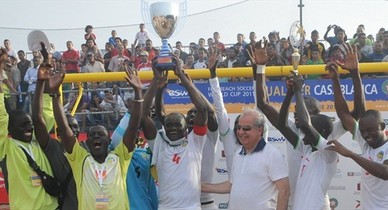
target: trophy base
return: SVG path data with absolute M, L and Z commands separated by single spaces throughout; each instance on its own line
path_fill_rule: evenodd
M 159 56 L 157 57 L 157 61 L 156 68 L 160 71 L 162 71 L 175 70 L 176 66 L 176 64 L 173 59 L 173 55 L 168 55 L 164 56 Z

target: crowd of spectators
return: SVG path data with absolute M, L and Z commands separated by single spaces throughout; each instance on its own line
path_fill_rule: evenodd
M 92 25 L 86 26 L 84 36 L 85 42 L 78 51 L 71 40 L 66 42 L 67 50 L 63 52 L 56 51 L 53 43 L 51 47 L 54 61 L 61 63 L 68 73 L 88 73 L 124 71 L 129 68 L 141 71 L 151 71 L 151 60 L 158 55 L 160 49 L 154 46 L 145 29 L 144 24 L 140 24 L 133 43 L 129 43 L 128 39 L 121 38 L 115 30 L 111 30 L 111 35 L 105 44 L 105 49 L 99 48 L 96 44 L 97 35 L 94 34 Z M 360 24 L 353 35 L 347 35 L 344 29 L 336 25 L 328 25 L 322 40 L 318 31 L 305 32 L 305 39 L 301 41 L 299 49 L 301 56 L 300 65 L 315 65 L 324 64 L 330 61 L 343 59 L 345 55 L 342 47 L 343 43 L 355 44 L 358 49 L 360 63 L 367 62 L 388 62 L 388 30 L 381 28 L 375 36 L 366 34 L 365 26 Z M 208 69 L 208 47 L 217 47 L 220 53 L 218 59 L 218 68 L 226 68 L 245 67 L 251 65 L 247 50 L 258 40 L 255 32 L 250 32 L 247 41 L 244 34 L 237 33 L 237 43 L 227 44 L 221 42 L 221 34 L 215 31 L 209 39 L 199 38 L 198 42 L 190 42 L 185 48 L 181 41 L 177 41 L 171 51 L 178 57 L 184 69 Z M 86 90 L 102 89 L 100 91 L 86 92 L 77 108 L 77 112 L 83 113 L 79 118 L 82 123 L 83 127 L 98 120 L 106 121 L 110 127 L 114 127 L 126 109 L 123 101 L 134 96 L 127 91 L 126 83 L 110 83 L 100 82 L 82 84 Z M 6 91 L 14 94 L 6 95 L 6 102 L 7 110 L 19 108 L 29 111 L 35 89 L 37 66 L 43 61 L 39 51 L 32 52 L 32 60 L 27 60 L 25 51 L 21 50 L 16 52 L 12 49 L 10 40 L 5 39 L 4 44 L 9 56 L 5 70 L 8 79 L 3 83 L 7 86 Z M 281 36 L 278 32 L 274 31 L 263 37 L 269 41 L 266 51 L 271 58 L 266 66 L 281 66 L 292 64 L 291 56 L 294 51 L 292 44 L 287 36 Z M 76 93 L 66 93 L 64 103 L 70 112 L 74 104 Z M 220 78 L 221 82 L 244 81 L 248 78 Z M 76 89 L 77 84 L 64 84 L 63 89 L 69 91 Z M 328 78 L 324 75 L 306 75 L 306 79 Z M 363 77 L 385 76 L 383 72 L 376 74 L 364 74 Z M 91 113 L 104 111 L 108 113 L 91 117 Z M 113 89 L 113 99 L 107 99 L 106 95 Z M 269 77 L 269 80 L 285 79 L 281 77 Z M 195 83 L 208 81 L 203 79 L 196 79 Z M 147 80 L 142 83 L 148 85 Z

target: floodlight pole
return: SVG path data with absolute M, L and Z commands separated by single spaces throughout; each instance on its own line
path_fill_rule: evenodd
M 299 7 L 300 15 L 300 27 L 304 28 L 303 27 L 303 17 L 302 13 L 304 5 L 302 1 L 304 0 L 300 0 L 298 7 Z M 301 43 L 300 50 L 300 54 L 302 55 L 304 54 L 303 50 L 304 51 L 303 47 L 304 43 L 304 35 L 302 36 L 303 38 L 303 40 L 302 38 L 300 45 Z M 301 32 L 301 33 L 305 33 L 303 32 L 305 31 Z

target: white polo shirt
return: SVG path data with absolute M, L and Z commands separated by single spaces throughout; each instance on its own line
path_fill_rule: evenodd
M 245 150 L 240 146 L 241 150 L 236 152 L 233 161 L 233 168 L 232 168 L 230 181 L 232 184 L 228 209 L 232 210 L 251 209 L 269 210 L 276 209 L 276 203 L 278 191 L 274 182 L 281 179 L 288 177 L 288 174 L 286 162 L 282 154 L 277 148 L 261 139 L 255 150 L 251 153 L 245 154 Z

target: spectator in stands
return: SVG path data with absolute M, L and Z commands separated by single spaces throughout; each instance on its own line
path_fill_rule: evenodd
M 388 55 L 388 31 L 385 31 L 383 35 L 384 37 L 383 46 L 383 50 L 384 54 Z
M 29 83 L 24 81 L 24 77 L 30 65 L 30 62 L 26 59 L 25 54 L 26 53 L 22 50 L 19 50 L 18 53 L 18 57 L 20 61 L 17 64 L 18 70 L 19 68 L 21 78 L 20 85 L 18 91 L 20 91 L 24 93 L 27 92 Z M 17 104 L 17 108 L 19 109 L 23 109 L 24 107 L 25 100 L 26 96 L 26 94 L 21 94 L 23 95 L 18 96 Z
M 35 50 L 37 51 L 32 51 L 32 56 L 33 56 L 31 60 L 30 61 L 30 66 L 28 67 L 32 67 L 34 66 L 34 62 L 33 60 L 34 58 L 42 60 L 42 56 L 40 52 L 41 51 Z
M 373 53 L 373 49 L 372 45 L 368 45 L 366 41 L 367 39 L 366 34 L 362 32 L 357 34 L 357 42 L 355 43 L 358 48 L 359 56 L 360 54 L 359 58 L 360 62 L 364 62 L 368 60 L 367 59 L 368 55 Z
M 235 48 L 236 44 L 239 44 L 243 47 L 241 48 L 246 48 L 244 47 L 248 44 L 245 40 L 245 38 L 244 34 L 240 33 L 238 33 L 237 36 L 237 43 L 233 45 Z
M 140 46 L 136 46 L 134 49 L 134 52 L 132 53 L 131 62 L 132 63 L 134 68 L 137 69 L 138 65 L 139 66 L 141 62 L 141 57 L 140 52 L 141 54 L 142 50 Z M 133 45 L 132 46 L 133 48 Z
M 294 52 L 294 50 L 290 43 L 288 39 L 284 38 L 282 38 L 279 43 L 280 49 L 279 55 L 283 58 L 288 60 L 289 63 L 292 63 L 292 58 L 291 56 Z
M 102 99 L 98 92 L 92 92 L 91 97 L 91 99 L 89 103 L 89 111 L 92 113 L 88 113 L 87 116 L 88 120 L 90 121 L 91 125 L 100 125 L 104 123 L 104 116 L 103 114 L 99 114 L 97 113 L 103 111 L 103 110 L 100 105 L 102 101 Z
M 373 53 L 372 53 L 367 56 L 367 60 L 370 62 L 381 62 L 382 60 L 386 55 L 383 51 L 383 43 L 381 42 L 375 42 L 374 45 L 373 49 Z
M 111 59 L 108 67 L 109 71 L 116 72 L 123 68 L 122 67 L 124 63 L 124 60 L 127 59 L 129 60 L 130 58 L 124 55 L 124 46 L 121 44 L 119 44 L 118 49 L 118 55 L 113 56 Z
M 275 31 L 273 31 L 268 34 L 268 39 L 269 43 L 274 45 L 275 47 L 276 52 L 279 54 L 280 54 L 280 47 L 279 43 L 280 39 L 279 32 Z
M 149 60 L 152 60 L 155 56 L 155 50 L 153 46 L 152 40 L 149 39 L 147 40 L 146 41 L 144 50 L 148 52 L 149 56 Z
M 185 69 L 191 69 L 193 68 L 194 60 L 194 55 L 192 54 L 188 54 L 185 64 L 182 68 Z
M 314 48 L 319 50 L 319 59 L 325 60 L 326 52 L 325 47 L 323 43 L 319 42 L 319 33 L 317 30 L 313 30 L 311 33 L 311 41 L 310 41 L 306 43 L 308 44 L 304 45 L 304 52 L 307 56 L 307 57 L 310 61 L 312 58 L 312 53 L 311 49 Z
M 225 45 L 221 42 L 220 41 L 220 36 L 219 32 L 214 32 L 213 35 L 214 42 L 216 45 L 219 51 L 222 56 L 225 56 Z
M 61 60 L 62 63 L 66 65 L 65 66 L 66 73 L 79 73 L 78 61 L 80 58 L 79 52 L 74 49 L 72 41 L 67 41 L 66 45 L 68 50 L 64 52 L 63 53 Z
M 104 61 L 104 68 L 107 73 L 110 70 L 108 69 L 110 61 L 112 57 L 112 50 L 114 47 L 114 45 L 109 42 L 108 42 L 106 43 L 105 44 L 105 48 L 106 52 L 103 57 Z
M 330 47 L 336 44 L 341 44 L 347 41 L 347 36 L 344 30 L 340 27 L 336 25 L 329 25 L 325 34 L 324 33 L 324 38 L 328 43 L 329 41 Z M 334 29 L 334 32 L 335 36 L 333 37 L 328 37 L 328 33 L 329 33 L 331 29 Z
M 207 68 L 207 64 L 206 59 L 207 58 L 206 49 L 202 48 L 198 50 L 198 60 L 196 60 L 193 64 L 193 69 L 205 69 Z
M 35 93 L 36 84 L 38 73 L 38 66 L 39 66 L 41 62 L 40 58 L 33 58 L 34 66 L 29 68 L 26 73 L 23 79 L 23 80 L 29 84 L 28 87 L 28 91 L 27 89 L 29 99 L 29 103 L 31 103 L 33 99 L 34 91 Z M 31 104 L 25 104 L 27 105 L 26 110 L 29 110 L 29 105 Z
M 93 26 L 89 25 L 88 24 L 85 28 L 85 30 L 86 34 L 84 36 L 85 40 L 89 40 L 89 39 L 93 40 L 93 44 L 94 42 L 95 44 L 96 36 L 93 32 Z
M 269 66 L 281 66 L 290 65 L 290 64 L 287 59 L 286 59 L 282 57 L 276 52 L 276 48 L 275 44 L 271 43 L 268 43 L 266 50 L 268 56 L 271 58 L 266 65 Z M 274 76 L 268 78 L 273 81 L 281 79 L 285 79 L 284 77 Z
M 384 40 L 384 38 L 385 28 L 380 28 L 377 34 L 376 33 L 376 38 L 375 42 L 383 42 Z
M 180 60 L 180 51 L 176 49 L 176 50 L 173 51 L 173 54 L 177 57 L 179 58 L 179 61 L 183 67 L 184 64 L 184 62 L 181 58 Z
M 20 70 L 17 67 L 16 63 L 16 59 L 12 56 L 8 56 L 6 63 L 4 67 L 4 72 L 6 73 L 9 83 L 10 87 L 8 88 L 11 93 L 16 93 L 19 88 L 19 84 L 21 80 Z M 17 96 L 15 95 L 7 95 L 9 96 L 5 96 L 5 102 L 9 109 L 7 110 L 12 110 L 16 109 L 16 104 Z
M 83 62 L 85 65 L 89 63 L 90 62 L 87 55 L 90 54 L 94 54 L 94 56 L 95 60 L 102 63 L 103 65 L 104 61 L 101 51 L 98 48 L 98 47 L 92 39 L 90 39 L 86 41 L 87 50 L 83 52 L 83 56 L 82 57 L 84 58 Z
M 214 39 L 213 38 L 209 38 L 208 37 L 207 42 L 208 47 L 214 43 Z
M 326 64 L 329 61 L 335 62 L 336 61 L 342 62 L 344 58 L 344 55 L 342 51 L 341 50 L 341 46 L 337 44 L 329 48 L 329 52 Z
M 184 51 L 182 49 L 182 45 L 181 41 L 177 41 L 175 47 L 178 51 L 179 49 L 180 54 L 179 58 L 184 61 L 186 61 L 187 57 L 188 54 Z
M 86 131 L 86 115 L 88 111 L 89 98 L 88 97 L 85 93 L 83 93 L 77 107 L 76 106 L 75 113 L 79 113 L 80 114 L 76 114 L 75 117 L 79 123 L 80 124 L 82 125 L 81 129 L 82 131 Z M 72 90 L 76 92 L 74 92 L 71 94 L 70 94 L 68 103 L 64 105 L 64 108 L 67 113 L 71 113 L 73 111 L 79 92 L 79 88 L 77 87 Z
M 249 59 L 245 57 L 245 51 L 244 53 L 243 48 L 241 44 L 237 43 L 234 46 L 234 47 L 237 51 L 237 57 L 239 61 L 240 59 L 240 61 L 242 65 L 242 66 L 246 66 L 248 60 Z
M 116 128 L 116 124 L 118 121 L 124 115 L 127 110 L 127 109 L 120 95 L 116 94 L 114 94 L 112 90 L 106 90 L 105 92 L 104 90 L 105 96 L 100 105 L 103 111 L 110 111 L 111 113 L 104 114 L 105 118 L 107 124 L 109 129 L 114 129 L 115 126 Z
M 365 34 L 365 26 L 361 24 L 361 25 L 358 26 L 356 32 L 353 36 L 353 40 L 352 38 L 349 42 L 349 44 L 355 44 L 359 43 L 359 35 L 363 33 Z M 366 45 L 371 46 L 372 46 L 373 42 L 365 35 L 366 38 L 365 43 Z
M 145 31 L 145 27 L 144 23 L 142 23 L 139 25 L 140 31 L 136 33 L 134 44 L 134 46 L 140 46 L 141 50 L 142 49 L 146 47 L 146 41 L 150 39 L 147 32 Z
M 226 56 L 227 56 L 225 60 L 219 64 L 219 67 L 224 68 L 231 68 L 240 67 L 244 66 L 240 60 L 238 59 L 237 54 L 238 52 L 236 48 L 232 47 L 226 49 Z M 222 78 L 220 78 L 220 82 L 225 82 L 229 81 L 231 82 L 238 81 L 241 79 L 237 77 L 228 78 L 226 77 Z
M 372 44 L 373 44 L 375 40 L 372 34 L 370 34 L 366 37 L 370 40 L 371 40 Z
M 243 49 L 245 57 L 247 58 L 247 60 L 248 63 L 244 64 L 246 65 L 250 65 L 250 63 L 248 51 L 249 50 L 252 48 L 253 49 L 255 47 L 256 39 L 257 38 L 256 33 L 252 31 L 251 33 L 250 31 L 249 38 L 250 42 L 246 45 L 244 49 Z
M 62 56 L 61 52 L 57 51 L 56 52 L 55 45 L 52 43 L 50 43 L 51 50 L 52 54 L 52 57 L 56 59 L 58 61 L 60 60 Z
M 15 52 L 11 47 L 11 43 L 9 39 L 5 39 L 4 42 L 4 46 L 7 51 L 7 53 L 9 56 L 13 56 L 13 57 L 17 58 L 17 54 Z
M 108 40 L 108 42 L 114 46 L 116 45 L 115 39 L 117 35 L 117 34 L 116 30 L 112 30 L 111 32 L 111 36 Z
M 89 52 L 87 55 L 87 58 L 89 61 L 84 68 L 84 73 L 94 73 L 105 72 L 104 65 L 100 62 L 96 61 L 94 53 Z
M 200 48 L 202 48 L 200 47 L 205 48 L 205 42 L 206 42 L 204 38 L 199 38 L 198 43 L 198 47 Z
M 125 55 L 127 55 L 127 57 L 131 57 L 131 53 L 132 54 L 130 49 L 128 48 L 129 46 L 128 40 L 126 39 L 124 39 L 122 43 L 123 43 L 124 48 L 126 52 Z
M 318 48 L 315 47 L 310 49 L 311 51 L 311 59 L 307 60 L 306 65 L 315 65 L 324 64 L 324 62 L 320 57 L 319 59 L 320 53 L 320 52 Z M 306 79 L 311 79 L 309 80 L 321 78 L 321 76 L 325 76 L 326 75 L 312 74 L 308 74 L 310 75 L 306 75 Z
M 127 57 L 130 57 L 131 55 L 130 51 L 127 50 L 123 43 L 123 41 L 120 37 L 116 37 L 115 39 L 115 43 L 116 43 L 114 48 L 112 50 L 111 55 L 112 57 L 118 55 L 119 53 L 119 47 L 120 45 L 124 46 L 124 50 L 123 54 Z

